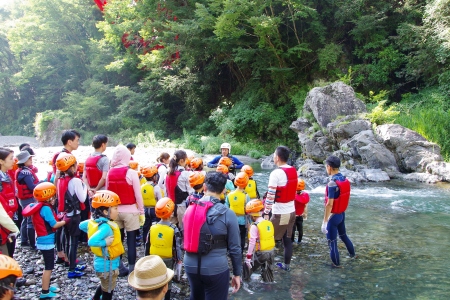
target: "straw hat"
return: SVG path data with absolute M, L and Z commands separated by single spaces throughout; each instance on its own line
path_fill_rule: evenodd
M 168 283 L 172 279 L 174 275 L 174 271 L 166 267 L 163 261 L 159 256 L 155 255 L 150 255 L 142 258 L 137 261 L 134 271 L 131 272 L 128 278 L 129 285 L 138 290 L 144 291 L 153 290 L 161 287 Z

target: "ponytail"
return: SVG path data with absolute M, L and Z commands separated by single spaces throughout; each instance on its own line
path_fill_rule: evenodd
M 186 160 L 187 159 L 187 155 L 185 151 L 183 150 L 177 150 L 174 154 L 169 163 L 169 170 L 168 175 L 174 175 L 179 162 L 182 159 Z
M 169 158 L 171 156 L 168 153 L 164 152 L 163 153 L 162 152 L 158 158 L 157 157 L 157 162 L 161 163 L 163 159 L 164 160 L 165 160 Z

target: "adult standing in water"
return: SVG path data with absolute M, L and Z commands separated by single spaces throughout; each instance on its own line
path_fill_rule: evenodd
M 241 169 L 244 165 L 239 159 L 231 155 L 231 145 L 228 143 L 223 143 L 220 148 L 221 150 L 221 155 L 215 157 L 215 158 L 206 164 L 210 168 L 215 168 L 220 164 L 219 162 L 221 158 L 226 157 L 230 158 L 232 163 L 228 168 L 234 175 L 236 169 Z
M 276 148 L 273 159 L 278 168 L 271 172 L 269 178 L 268 189 L 264 213 L 264 218 L 268 220 L 270 212 L 272 212 L 271 220 L 274 226 L 275 238 L 276 242 L 282 240 L 284 245 L 284 264 L 280 262 L 276 265 L 286 271 L 290 271 L 290 263 L 292 256 L 293 249 L 291 237 L 295 220 L 295 206 L 294 201 L 296 193 L 296 189 L 298 180 L 297 172 L 295 168 L 287 164 L 289 157 L 290 149 L 285 146 L 280 146 Z
M 340 262 L 337 244 L 337 235 L 339 234 L 340 239 L 343 241 L 349 253 L 352 258 L 356 257 L 354 247 L 351 241 L 346 234 L 345 221 L 345 210 L 347 209 L 350 197 L 350 182 L 339 171 L 341 161 L 337 156 L 329 156 L 326 160 L 326 173 L 332 177 L 326 187 L 325 196 L 325 202 L 324 217 L 321 230 L 327 237 L 328 243 L 330 250 L 330 256 L 334 267 L 340 267 Z

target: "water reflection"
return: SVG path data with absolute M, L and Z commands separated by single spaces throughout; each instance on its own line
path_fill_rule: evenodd
M 387 183 L 373 183 L 353 186 L 351 203 L 346 216 L 347 231 L 353 242 L 359 257 L 355 260 L 345 257 L 347 253 L 344 244 L 339 242 L 343 268 L 337 269 L 331 268 L 326 239 L 320 231 L 320 227 L 323 215 L 323 198 L 324 186 L 309 190 L 311 201 L 309 207 L 308 220 L 304 222 L 304 235 L 302 244 L 294 246 L 294 255 L 291 265 L 292 269 L 290 273 L 274 270 L 276 284 L 267 285 L 260 282 L 258 276 L 254 276 L 249 284 L 229 299 L 404 299 L 447 299 L 450 294 L 450 264 L 448 258 L 450 211 L 450 192 L 448 184 L 430 185 L 395 180 Z M 267 190 L 268 178 L 271 170 L 261 170 L 258 165 L 252 165 L 256 171 L 255 178 L 261 195 Z M 282 248 L 275 259 L 282 260 Z

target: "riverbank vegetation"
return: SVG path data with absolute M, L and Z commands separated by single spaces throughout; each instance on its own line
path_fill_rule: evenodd
M 92 0 L 10 0 L 0 5 L 0 105 L 3 117 L 0 126 L 0 134 L 31 135 L 44 132 L 49 128 L 76 128 L 83 132 L 85 144 L 95 133 L 106 133 L 118 141 L 139 140 L 169 140 L 203 152 L 217 152 L 218 144 L 225 139 L 233 142 L 233 153 L 257 156 L 271 152 L 276 144 L 298 147 L 296 134 L 288 127 L 300 114 L 306 94 L 313 87 L 338 80 L 348 82 L 370 107 L 400 112 L 393 120 L 416 131 L 442 146 L 443 155 L 449 159 L 450 149 L 446 137 L 450 124 L 448 99 L 450 95 L 450 27 L 450 0 L 423 1 L 419 0 L 393 1 L 353 0 L 327 1 L 284 0 L 262 1 L 236 0 L 159 1 L 155 0 L 109 0 L 102 13 Z M 378 101 L 386 101 L 383 108 Z

